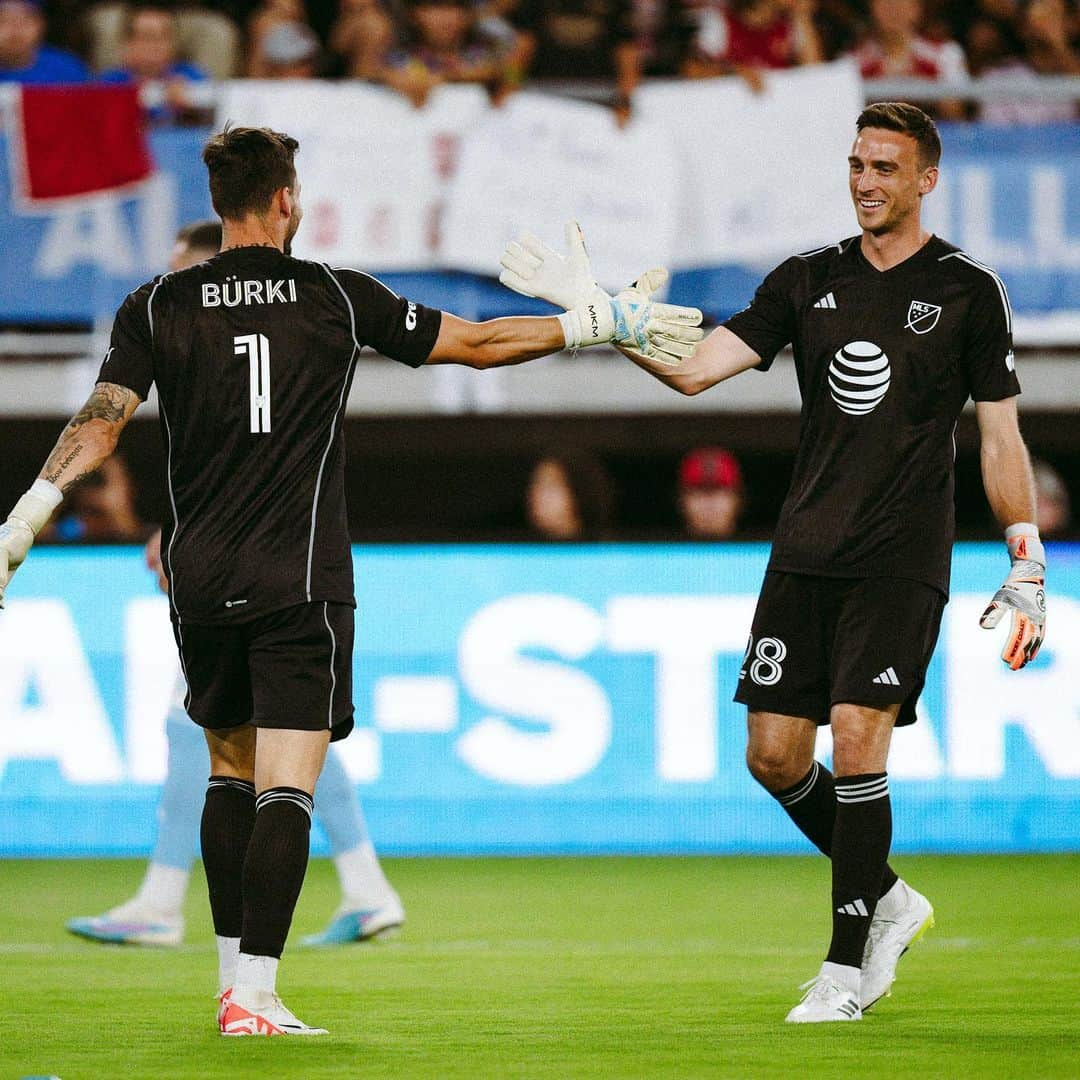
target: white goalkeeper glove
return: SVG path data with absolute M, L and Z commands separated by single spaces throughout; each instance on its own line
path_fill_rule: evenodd
M 980 618 L 980 625 L 987 629 L 996 627 L 1007 609 L 1012 611 L 1011 627 L 1001 658 L 1013 670 L 1018 670 L 1036 657 L 1044 637 L 1046 616 L 1045 591 L 1045 553 L 1035 524 L 1021 523 L 1010 526 L 1004 533 L 1012 561 L 1010 573 Z
M 612 342 L 670 365 L 693 353 L 693 349 L 704 334 L 699 329 L 702 317 L 697 309 L 651 303 L 650 295 L 666 281 L 666 271 L 651 271 L 640 280 L 656 282 L 650 289 L 631 288 L 613 298 L 598 285 L 592 273 L 582 231 L 575 221 L 566 224 L 567 257 L 559 254 L 531 234 L 525 234 L 519 242 L 510 242 L 502 255 L 500 281 L 509 288 L 525 296 L 543 299 L 567 310 L 560 318 L 568 348 Z
M 38 532 L 43 528 L 63 498 L 61 491 L 49 481 L 38 479 L 18 501 L 4 524 L 0 526 L 0 608 L 2 608 L 4 592 L 11 577 L 24 560 Z

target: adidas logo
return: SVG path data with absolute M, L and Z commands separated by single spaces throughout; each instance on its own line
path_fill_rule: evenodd
M 813 304 L 814 308 L 827 309 L 837 309 L 837 305 L 833 293 L 830 292 Z
M 853 902 L 842 905 L 835 910 L 839 913 L 855 916 L 869 917 L 869 913 L 863 901 L 860 897 Z
M 899 686 L 900 682 L 893 668 L 890 666 L 871 681 L 876 684 Z

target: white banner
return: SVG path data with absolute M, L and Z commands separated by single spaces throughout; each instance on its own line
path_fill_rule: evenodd
M 300 257 L 385 271 L 430 269 L 435 265 L 443 194 L 454 168 L 460 137 L 489 109 L 483 88 L 471 86 L 444 87 L 434 92 L 424 110 L 416 110 L 396 92 L 355 83 L 234 81 L 225 85 L 218 109 L 218 123 L 268 127 L 288 133 L 301 142 L 297 162 L 305 220 L 297 237 L 295 252 Z M 498 248 L 489 255 L 488 273 L 498 257 Z
M 860 82 L 852 64 L 842 62 L 768 75 L 765 92 L 755 95 L 737 78 L 650 85 L 637 92 L 634 119 L 621 130 L 606 107 L 523 92 L 494 110 L 479 87 L 442 87 L 420 111 L 392 91 L 365 85 L 252 81 L 227 83 L 219 107 L 219 122 L 274 127 L 300 139 L 299 169 L 305 218 L 296 246 L 297 255 L 382 271 L 451 268 L 494 276 L 504 243 L 528 229 L 562 250 L 564 221 L 575 217 L 584 227 L 598 278 L 606 287 L 619 288 L 652 266 L 687 267 L 744 262 L 764 265 L 856 231 L 846 187 L 846 160 L 861 102 Z
M 847 161 L 863 99 L 857 70 L 849 61 L 766 74 L 765 92 L 755 95 L 741 79 L 730 78 L 648 85 L 635 94 L 635 108 L 642 120 L 668 130 L 685 173 L 675 267 L 737 263 L 772 264 L 789 255 L 840 239 L 858 231 L 847 189 Z M 651 169 L 654 158 L 644 159 Z
M 444 226 L 442 257 L 445 266 L 490 274 L 498 269 L 498 258 L 506 242 L 528 229 L 562 252 L 565 220 L 576 218 L 584 229 L 597 277 L 605 287 L 620 288 L 651 267 L 671 264 L 675 257 L 679 171 L 662 127 L 639 118 L 620 130 L 611 111 L 599 106 L 522 92 L 500 109 L 489 112 L 464 140 L 457 176 L 450 188 Z

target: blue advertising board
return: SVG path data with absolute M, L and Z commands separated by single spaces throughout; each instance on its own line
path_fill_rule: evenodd
M 390 853 L 797 852 L 809 849 L 773 800 L 754 784 L 743 765 L 745 711 L 730 700 L 743 664 L 747 630 L 768 552 L 764 545 L 763 546 L 365 547 L 355 549 L 358 601 L 354 678 L 358 728 L 336 748 L 356 783 L 379 849 Z M 153 843 L 157 790 L 165 769 L 164 721 L 178 670 L 165 602 L 134 549 L 40 549 L 19 572 L 0 620 L 0 856 L 146 853 Z M 1008 565 L 1001 545 L 960 545 L 954 558 L 953 591 L 916 725 L 896 732 L 890 764 L 897 851 L 1034 851 L 1080 849 L 1080 547 L 1052 547 L 1049 640 L 1037 662 L 1015 674 L 998 660 L 1002 635 L 978 629 L 978 616 Z M 828 731 L 819 738 L 819 753 L 828 757 Z
M 7 149 L 0 135 L 0 231 L 6 256 L 0 263 L 0 321 L 90 321 L 110 318 L 126 293 L 163 270 L 177 228 L 211 212 L 200 154 L 208 129 L 169 129 L 152 132 L 149 143 L 159 171 L 131 198 L 102 198 L 84 206 L 21 214 L 11 203 Z M 1014 308 L 1026 315 L 1080 309 L 1080 124 L 1017 128 L 942 124 L 945 153 L 940 185 L 924 206 L 927 226 L 996 269 L 1007 283 Z M 465 274 L 417 270 L 417 274 L 380 274 L 392 288 L 425 303 L 476 319 L 541 309 L 487 279 Z M 764 267 L 720 266 L 675 273 L 671 288 L 672 302 L 694 304 L 718 319 L 746 305 Z

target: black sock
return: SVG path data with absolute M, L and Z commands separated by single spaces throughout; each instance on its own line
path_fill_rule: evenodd
M 280 958 L 288 933 L 307 867 L 311 818 L 313 803 L 312 796 L 301 790 L 289 787 L 275 787 L 263 791 L 257 798 L 255 823 L 243 868 L 243 923 L 240 950 L 244 954 Z
M 892 825 L 887 773 L 841 777 L 835 780 L 837 805 L 832 857 L 832 878 L 833 934 L 827 960 L 837 964 L 860 967 L 871 920 L 879 897 L 891 840 Z
M 807 775 L 792 787 L 774 794 L 798 828 L 825 855 L 831 856 L 837 808 L 834 776 L 826 767 L 815 761 Z M 879 895 L 883 895 L 891 889 L 899 878 L 886 862 Z
M 245 858 L 255 819 L 255 788 L 252 782 L 231 777 L 210 776 L 201 821 L 201 848 L 215 933 L 224 937 L 240 937 L 243 911 L 242 896 L 242 877 Z

